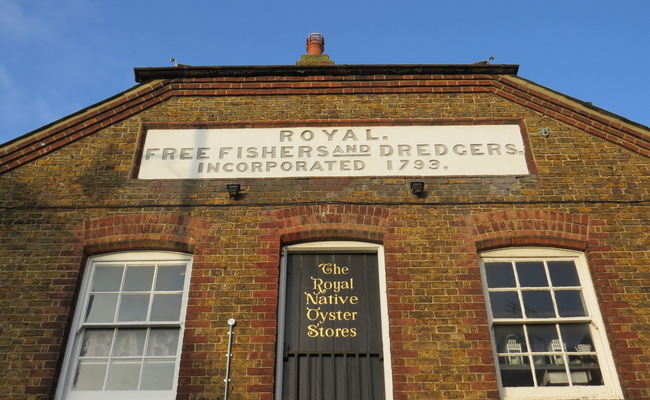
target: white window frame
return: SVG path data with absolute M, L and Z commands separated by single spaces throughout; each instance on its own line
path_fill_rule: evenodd
M 342 253 L 367 252 L 373 252 L 377 254 L 380 313 L 382 333 L 382 343 L 384 375 L 385 400 L 393 400 L 393 391 L 392 368 L 389 329 L 385 257 L 384 246 L 372 243 L 351 241 L 318 241 L 293 245 L 283 246 L 280 273 L 279 297 L 278 330 L 276 356 L 276 382 L 275 399 L 282 399 L 283 365 L 283 349 L 285 324 L 287 272 L 287 254 L 294 252 L 337 252 Z
M 561 249 L 538 247 L 522 247 L 486 251 L 480 253 L 480 267 L 491 335 L 494 358 L 498 377 L 501 398 L 505 400 L 524 399 L 579 399 L 583 398 L 596 399 L 623 399 L 623 396 L 604 327 L 588 266 L 585 256 L 582 252 Z M 493 331 L 495 320 L 492 315 L 486 275 L 484 266 L 485 262 L 540 261 L 552 261 L 570 260 L 574 262 L 581 285 L 581 289 L 588 315 L 583 318 L 590 326 L 590 331 L 602 373 L 603 385 L 595 386 L 580 386 L 506 387 L 502 385 L 497 345 Z M 497 324 L 518 325 L 530 323 L 524 314 L 523 318 L 497 318 Z M 556 322 L 565 318 L 555 318 Z M 568 323 L 573 318 L 566 318 Z
M 91 257 L 87 260 L 85 274 L 79 293 L 79 299 L 75 312 L 58 386 L 55 396 L 55 400 L 77 400 L 82 399 L 105 400 L 141 400 L 145 399 L 166 400 L 172 400 L 176 398 L 181 353 L 192 264 L 192 257 L 187 254 L 159 251 L 138 251 L 114 253 Z M 77 362 L 80 352 L 84 330 L 87 324 L 83 320 L 88 304 L 90 287 L 96 268 L 97 264 L 132 264 L 171 263 L 185 263 L 186 267 L 180 313 L 178 321 L 168 322 L 139 322 L 135 323 L 127 322 L 118 323 L 94 324 L 87 326 L 92 328 L 103 327 L 113 329 L 121 327 L 134 328 L 152 328 L 159 327 L 179 329 L 178 345 L 176 355 L 172 388 L 168 390 L 121 390 L 87 391 L 71 390 Z

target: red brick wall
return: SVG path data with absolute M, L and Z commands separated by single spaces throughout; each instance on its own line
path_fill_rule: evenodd
M 0 280 L 0 397 L 8 399 L 51 399 L 55 390 L 86 257 L 107 252 L 143 249 L 183 251 L 194 255 L 178 399 L 213 399 L 223 394 L 229 318 L 236 317 L 230 399 L 268 400 L 273 399 L 280 246 L 310 240 L 358 240 L 384 244 L 395 399 L 498 399 L 498 389 L 476 252 L 504 246 L 543 245 L 585 251 L 626 399 L 650 399 L 650 291 L 648 238 L 650 182 L 647 131 L 566 101 L 553 94 L 534 91 L 515 78 L 487 76 L 376 76 L 352 77 L 219 78 L 145 84 L 122 96 L 0 150 Z M 291 124 L 425 124 L 482 123 L 519 120 L 527 135 L 533 174 L 517 177 L 425 177 L 427 196 L 421 199 L 409 194 L 410 177 L 388 177 L 240 180 L 246 194 L 240 201 L 228 198 L 223 180 L 179 181 L 133 179 L 134 162 L 145 126 L 257 126 Z M 537 134 L 541 127 L 552 129 L 550 138 Z

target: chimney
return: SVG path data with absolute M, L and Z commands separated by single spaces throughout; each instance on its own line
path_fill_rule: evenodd
M 320 66 L 325 65 L 334 65 L 334 62 L 330 60 L 328 55 L 323 54 L 325 42 L 323 35 L 319 33 L 312 33 L 307 38 L 306 46 L 307 54 L 301 56 L 301 60 L 296 62 L 296 65 L 306 66 L 304 65 L 316 65 Z

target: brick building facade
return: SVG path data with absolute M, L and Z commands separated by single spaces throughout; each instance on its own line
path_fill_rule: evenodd
M 0 394 L 3 399 L 41 399 L 116 396 L 131 398 L 224 399 L 227 373 L 230 399 L 316 398 L 321 391 L 328 398 L 445 399 L 558 398 L 650 399 L 650 257 L 648 227 L 650 220 L 650 129 L 516 76 L 516 65 L 302 65 L 280 66 L 136 68 L 136 87 L 0 146 L 0 313 Z M 320 292 L 300 292 L 293 301 L 287 272 L 303 269 L 297 259 L 306 255 L 376 254 L 379 290 L 347 287 L 348 280 L 327 280 L 327 275 L 306 275 Z M 360 172 L 355 164 L 312 164 L 327 151 L 309 143 L 312 134 L 326 131 L 339 146 L 371 144 L 381 130 L 407 132 L 406 126 L 432 133 L 427 143 L 419 132 L 413 141 L 358 160 L 394 160 L 394 174 Z M 486 132 L 484 142 L 463 142 L 459 148 L 430 146 L 458 137 L 439 128 L 472 127 L 478 134 L 494 126 L 514 127 L 523 145 L 513 156 L 523 173 L 492 172 L 507 150 Z M 333 349 L 316 353 L 322 360 L 286 366 L 293 329 L 316 341 L 333 336 Z M 260 165 L 217 162 L 238 147 L 207 159 L 226 129 L 234 137 L 243 131 L 240 160 L 260 159 Z M 177 177 L 166 171 L 165 161 L 206 160 L 203 176 Z M 156 131 L 186 135 L 187 144 L 167 153 L 149 142 Z M 333 314 L 317 314 L 315 295 L 335 295 L 319 304 L 352 303 L 351 309 L 329 308 Z M 377 355 L 347 356 L 357 350 L 342 345 L 348 338 L 353 348 L 378 339 Z M 136 335 L 134 351 L 121 357 L 116 350 L 127 333 Z M 276 150 L 246 150 L 270 134 L 278 143 Z M 153 272 L 146 289 L 129 287 L 136 274 Z M 357 305 L 377 305 L 372 318 L 361 320 Z M 296 313 L 314 330 L 299 331 L 289 322 Z M 357 343 L 351 340 L 373 320 L 381 321 Z M 166 334 L 174 344 L 157 353 L 153 346 Z M 458 158 L 447 172 L 439 170 L 453 151 Z M 135 311 L 143 298 L 151 299 L 141 318 Z M 225 185 L 239 183 L 241 192 L 230 197 Z M 196 144 L 207 133 L 216 137 L 209 145 Z M 424 182 L 423 193 L 411 192 L 412 182 Z M 355 267 L 336 261 L 341 275 Z M 344 377 L 328 376 L 328 368 L 346 372 Z M 107 334 L 107 350 L 100 350 L 100 334 Z M 140 175 L 157 156 L 149 178 Z M 132 370 L 140 387 L 128 387 Z M 319 145 L 333 146 L 325 135 Z M 340 147 L 342 152 L 369 149 Z

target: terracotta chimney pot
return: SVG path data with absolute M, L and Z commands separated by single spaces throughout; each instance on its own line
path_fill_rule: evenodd
M 324 37 L 319 33 L 313 33 L 308 36 L 306 48 L 309 55 L 322 55 L 324 50 L 324 43 L 325 45 Z

